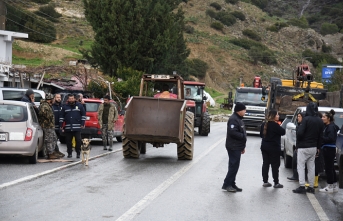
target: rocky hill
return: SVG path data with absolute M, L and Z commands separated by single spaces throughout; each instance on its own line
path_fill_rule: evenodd
M 287 78 L 292 78 L 293 69 L 304 60 L 302 53 L 305 49 L 321 52 L 323 45 L 332 47 L 331 55 L 342 61 L 343 51 L 343 33 L 322 36 L 318 33 L 319 21 L 313 22 L 313 28 L 304 29 L 293 26 L 283 28 L 278 32 L 267 31 L 267 28 L 278 22 L 284 22 L 293 17 L 299 17 L 299 13 L 311 13 L 309 9 L 319 11 L 318 7 L 327 7 L 340 1 L 311 1 L 297 1 L 296 5 L 284 5 L 285 1 L 275 0 L 269 1 L 268 6 L 263 10 L 245 1 L 239 1 L 235 4 L 230 4 L 223 0 L 190 0 L 179 4 L 185 12 L 186 24 L 194 28 L 193 32 L 185 34 L 188 46 L 191 50 L 190 58 L 198 58 L 208 63 L 209 67 L 205 78 L 198 80 L 206 82 L 208 86 L 220 91 L 225 92 L 238 85 L 241 76 L 246 85 L 250 85 L 255 75 L 260 75 L 265 83 L 272 76 Z M 54 25 L 57 31 L 57 39 L 51 43 L 40 46 L 33 43 L 18 41 L 14 48 L 15 62 L 29 62 L 31 58 L 41 59 L 41 64 L 60 64 L 79 57 L 78 47 L 89 47 L 92 41 L 93 34 L 91 28 L 84 18 L 82 0 L 67 1 L 51 0 L 55 5 L 55 9 L 62 15 Z M 278 63 L 272 65 L 259 62 L 255 64 L 249 56 L 248 50 L 233 44 L 231 40 L 236 39 L 248 39 L 241 32 L 247 29 L 252 30 L 260 36 L 260 42 L 273 52 L 273 56 Z M 232 12 L 237 11 L 244 14 L 245 20 L 237 20 L 233 26 L 225 26 L 221 31 L 211 28 L 211 24 L 216 21 L 205 13 L 208 9 L 215 10 L 210 4 L 214 2 L 221 6 L 220 11 Z M 23 1 L 11 0 L 7 3 L 31 11 L 37 10 L 41 5 L 36 3 L 23 4 Z M 319 70 L 311 69 L 318 75 Z M 282 6 L 288 9 L 283 11 Z M 311 3 L 316 2 L 315 6 Z M 294 13 L 285 13 L 289 11 Z M 308 2 L 308 6 L 304 9 Z

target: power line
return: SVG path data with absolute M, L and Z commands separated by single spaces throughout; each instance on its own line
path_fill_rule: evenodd
M 7 17 L 6 20 L 12 21 L 14 23 L 23 27 L 32 31 L 40 34 L 47 37 L 51 38 L 55 40 L 56 38 L 42 33 L 27 27 L 17 22 L 12 20 Z
M 23 11 L 24 10 L 19 9 L 19 7 L 15 7 L 15 8 L 20 11 L 24 14 L 43 23 L 44 24 L 48 25 L 48 26 L 56 28 L 55 27 L 55 26 L 49 24 L 43 21 L 37 17 L 32 16 Z M 5 1 L 5 3 L 13 7 L 15 6 L 10 5 L 7 1 L 8 1 L 8 0 L 6 0 Z M 10 1 L 13 2 L 12 0 L 9 0 Z M 14 3 L 16 4 L 15 1 Z
M 57 19 L 57 17 L 53 17 L 38 10 L 36 11 L 47 16 L 54 19 Z M 20 2 L 25 5 L 26 4 L 28 3 L 25 3 L 21 0 L 17 0 Z M 32 4 L 29 4 L 30 7 L 32 7 Z

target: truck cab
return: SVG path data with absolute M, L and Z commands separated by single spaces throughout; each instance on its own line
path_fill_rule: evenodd
M 262 88 L 244 87 L 237 87 L 236 90 L 233 107 L 233 111 L 234 110 L 235 104 L 238 102 L 242 103 L 247 106 L 246 107 L 246 113 L 243 119 L 247 132 L 247 133 L 254 134 L 259 134 L 260 130 L 260 126 L 264 120 L 265 119 L 265 115 L 267 103 L 267 100 L 262 101 L 261 99 L 262 95 Z

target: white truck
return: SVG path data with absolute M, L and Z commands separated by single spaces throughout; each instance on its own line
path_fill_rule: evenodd
M 237 87 L 236 89 L 233 107 L 233 111 L 235 106 L 235 105 L 238 101 L 246 105 L 246 113 L 243 119 L 247 132 L 247 133 L 252 134 L 259 134 L 260 129 L 260 125 L 261 125 L 265 118 L 265 114 L 266 110 L 267 102 L 261 100 L 262 94 L 262 88 L 246 87 Z

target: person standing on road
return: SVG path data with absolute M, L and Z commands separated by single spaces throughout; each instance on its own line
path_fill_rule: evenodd
M 274 182 L 274 188 L 283 188 L 283 185 L 279 183 L 279 170 L 280 164 L 281 142 L 281 136 L 285 134 L 285 129 L 280 126 L 277 122 L 279 121 L 279 116 L 277 110 L 270 110 L 267 117 L 267 121 L 261 125 L 260 134 L 261 139 L 262 137 L 261 149 L 263 160 L 262 168 L 262 172 L 263 182 L 264 182 L 263 187 L 270 187 L 273 185 L 268 182 L 268 177 L 269 169 L 270 165 L 271 165 Z
M 68 101 L 66 105 L 62 106 L 62 109 L 60 114 L 59 123 L 60 128 L 62 132 L 65 132 L 66 138 L 68 157 L 69 158 L 73 157 L 72 156 L 72 139 L 74 135 L 76 140 L 76 145 L 75 149 L 77 154 L 77 158 L 80 158 L 81 138 L 81 129 L 84 128 L 86 118 L 86 114 L 84 109 L 81 103 L 75 101 L 75 97 L 73 94 L 69 94 L 68 97 Z M 65 124 L 64 128 L 62 127 L 64 122 L 65 122 Z
M 247 138 L 245 126 L 242 120 L 246 112 L 246 108 L 243 103 L 237 102 L 235 107 L 234 112 L 229 119 L 227 125 L 226 148 L 229 156 L 228 171 L 222 187 L 222 189 L 226 190 L 230 192 L 240 192 L 243 190 L 237 186 L 235 181 L 237 173 L 240 165 L 241 154 L 245 153 L 246 142 Z
M 104 98 L 104 103 L 100 104 L 99 108 L 98 109 L 98 118 L 102 133 L 102 138 L 104 149 L 105 150 L 107 150 L 107 140 L 109 143 L 109 151 L 112 151 L 113 141 L 113 130 L 114 124 L 117 120 L 118 116 L 118 112 L 117 109 L 113 103 L 110 103 L 110 98 L 107 94 Z
M 54 118 L 54 114 L 52 108 L 51 108 L 53 96 L 52 94 L 47 94 L 45 100 L 42 100 L 39 107 L 39 112 L 38 119 L 41 126 L 43 130 L 43 135 L 44 139 L 43 144 L 43 148 L 47 151 L 48 157 L 48 159 L 59 159 L 60 155 L 54 151 L 57 141 L 57 136 L 55 132 Z
M 312 102 L 307 105 L 306 110 L 306 115 L 303 120 L 296 133 L 298 152 L 298 160 L 297 165 L 299 177 L 299 182 L 300 186 L 292 191 L 295 193 L 307 193 L 305 192 L 313 193 L 315 192 L 314 188 L 315 168 L 315 158 L 318 153 L 322 143 L 322 137 L 324 126 L 323 122 L 318 116 L 318 107 L 316 103 Z M 305 190 L 305 165 L 306 163 L 308 172 L 307 175 L 309 183 L 309 187 Z
M 31 103 L 33 106 L 37 116 L 38 116 L 39 110 L 35 104 L 34 101 L 35 103 L 34 91 L 32 89 L 28 89 L 25 94 L 22 98 L 21 101 L 28 103 Z
M 287 177 L 288 180 L 295 181 L 299 181 L 299 179 L 297 169 L 297 148 L 298 142 L 296 142 L 296 146 L 293 153 L 292 163 L 292 167 L 293 173 L 292 177 Z M 296 130 L 297 130 L 301 123 L 303 118 L 305 117 L 305 112 L 302 112 L 297 114 L 297 126 Z
M 52 107 L 54 115 L 55 122 L 55 132 L 57 136 L 58 139 L 60 139 L 60 133 L 59 120 L 59 116 L 62 109 L 61 99 L 61 95 L 59 94 L 55 94 L 54 97 L 53 104 L 52 102 Z M 56 141 L 55 152 L 57 153 L 61 156 L 59 157 L 63 157 L 66 155 L 62 153 L 61 153 L 57 144 L 57 142 Z
M 337 133 L 339 129 L 339 128 L 334 122 L 334 118 L 335 112 L 332 108 L 329 112 L 325 112 L 322 117 L 323 122 L 325 126 L 324 128 L 323 135 L 322 153 L 323 153 L 325 164 L 325 171 L 327 178 L 327 185 L 325 188 L 318 190 L 321 192 L 333 193 L 338 191 L 337 179 L 334 164 L 335 157 L 336 151 L 336 145 Z

